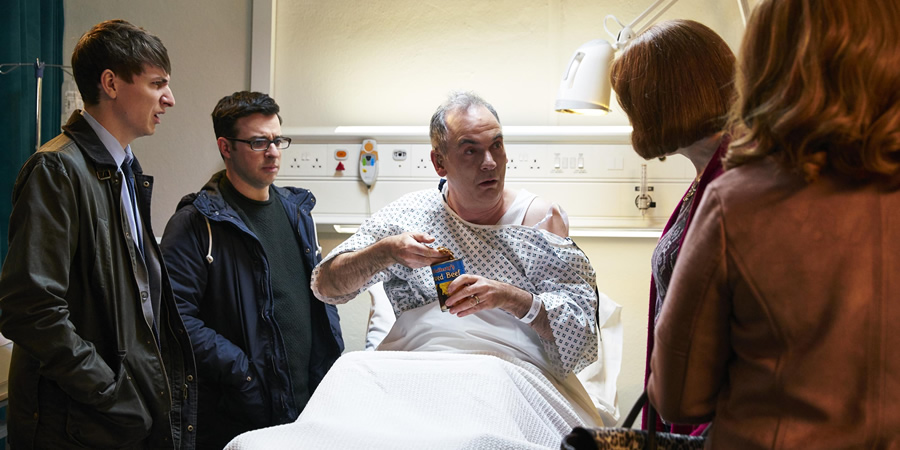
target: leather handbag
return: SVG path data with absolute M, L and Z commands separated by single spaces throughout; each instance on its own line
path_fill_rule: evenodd
M 566 450 L 621 450 L 664 449 L 668 450 L 695 449 L 702 449 L 705 442 L 705 436 L 693 436 L 663 432 L 657 432 L 653 426 L 648 430 L 630 428 L 646 403 L 648 407 L 648 424 L 656 424 L 656 410 L 648 401 L 646 390 L 635 403 L 621 427 L 602 427 L 594 428 L 576 427 L 562 440 L 561 449 Z

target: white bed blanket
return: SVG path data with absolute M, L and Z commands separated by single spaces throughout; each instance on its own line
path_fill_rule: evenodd
M 555 386 L 534 366 L 519 359 L 501 355 L 433 352 L 362 351 L 345 354 L 335 363 L 296 422 L 249 432 L 236 437 L 226 448 L 231 450 L 292 449 L 383 449 L 387 450 L 410 449 L 525 449 L 558 448 L 562 438 L 575 426 L 585 424 Z

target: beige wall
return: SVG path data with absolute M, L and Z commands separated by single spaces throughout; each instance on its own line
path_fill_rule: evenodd
M 589 257 L 596 272 L 598 289 L 607 295 L 622 306 L 622 319 L 624 334 L 622 370 L 617 383 L 619 390 L 619 405 L 623 418 L 642 391 L 645 364 L 650 275 L 650 258 L 656 243 L 656 239 L 638 238 L 575 238 L 576 243 L 582 248 Z
M 504 125 L 627 125 L 627 118 L 619 111 L 604 117 L 571 116 L 555 113 L 553 106 L 562 73 L 575 49 L 591 39 L 611 39 L 603 28 L 603 18 L 611 13 L 627 24 L 652 4 L 652 0 L 459 0 L 439 1 L 399 0 L 362 2 L 354 0 L 282 0 L 277 2 L 275 45 L 275 94 L 284 108 L 286 126 L 387 125 L 424 125 L 449 90 L 458 88 L 477 91 L 497 108 Z M 661 19 L 688 18 L 704 23 L 719 33 L 735 49 L 743 32 L 736 0 L 681 0 L 664 13 Z M 621 28 L 611 21 L 610 30 L 616 32 Z
M 562 116 L 551 111 L 561 72 L 573 51 L 584 41 L 606 37 L 602 23 L 605 14 L 614 14 L 627 23 L 643 11 L 652 1 L 610 0 L 457 0 L 453 1 L 385 0 L 364 2 L 355 0 L 280 0 L 277 7 L 276 32 L 275 97 L 283 107 L 285 126 L 384 125 L 424 125 L 435 107 L 451 88 L 474 89 L 495 104 L 505 125 L 614 125 L 628 123 L 620 111 L 601 118 Z M 132 145 L 147 172 L 157 177 L 153 203 L 153 227 L 160 236 L 181 195 L 198 190 L 211 174 L 223 167 L 215 147 L 209 115 L 219 97 L 250 86 L 251 0 L 213 0 L 129 2 L 118 0 L 66 0 L 65 52 L 67 60 L 78 37 L 97 21 L 122 17 L 159 35 L 168 48 L 173 65 L 172 84 L 177 104 L 163 118 L 155 136 L 139 139 Z M 619 380 L 621 408 L 627 409 L 641 391 L 643 379 L 650 255 L 655 244 L 653 239 L 621 238 L 578 238 L 577 243 L 587 252 L 597 272 L 599 288 L 623 306 L 625 333 L 625 359 Z M 736 48 L 742 32 L 736 0 L 682 0 L 669 10 L 662 18 L 690 18 L 708 24 Z M 358 300 L 340 308 L 349 351 L 362 349 L 368 305 Z M 321 235 L 326 253 L 346 235 Z

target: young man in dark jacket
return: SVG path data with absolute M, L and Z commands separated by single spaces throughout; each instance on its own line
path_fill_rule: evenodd
M 197 445 L 201 448 L 221 448 L 240 432 L 295 421 L 320 381 L 344 348 L 336 307 L 317 301 L 310 290 L 309 276 L 321 257 L 311 213 L 316 198 L 305 189 L 272 185 L 279 170 L 281 151 L 289 146 L 290 139 L 282 136 L 278 104 L 266 94 L 243 91 L 220 99 L 212 114 L 218 148 L 227 168 L 213 176 L 200 192 L 185 196 L 167 225 L 161 246 L 169 269 L 178 306 L 193 343 L 200 376 L 200 419 Z
M 134 139 L 153 134 L 162 114 L 176 102 L 168 85 L 170 64 L 165 47 L 158 38 L 122 20 L 98 23 L 79 40 L 72 58 L 73 72 L 86 108 L 73 113 L 62 134 L 47 143 L 24 164 L 15 183 L 9 237 L 9 252 L 0 277 L 0 331 L 14 342 L 9 381 L 9 439 L 15 449 L 81 448 L 194 449 L 197 391 L 191 346 L 176 307 L 166 271 L 151 228 L 150 211 L 152 177 L 144 175 L 129 146 Z

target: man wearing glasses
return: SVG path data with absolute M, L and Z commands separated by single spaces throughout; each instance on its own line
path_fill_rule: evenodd
M 282 135 L 278 104 L 266 94 L 243 91 L 221 98 L 212 114 L 218 149 L 227 168 L 213 176 L 199 192 L 184 197 L 166 227 L 161 245 L 179 309 L 192 342 L 199 372 L 199 423 L 197 429 L 198 448 L 223 448 L 235 435 L 253 429 L 291 422 L 296 419 L 324 375 L 343 350 L 337 308 L 315 300 L 310 288 L 310 273 L 321 258 L 311 212 L 316 200 L 309 190 L 273 185 L 281 162 L 281 153 L 292 141 Z

